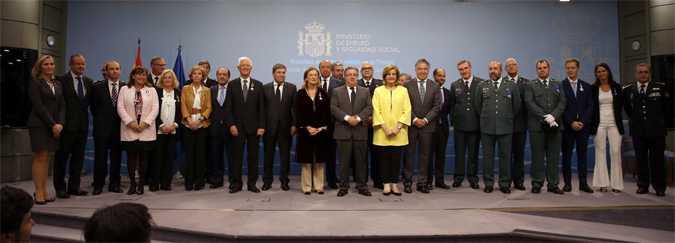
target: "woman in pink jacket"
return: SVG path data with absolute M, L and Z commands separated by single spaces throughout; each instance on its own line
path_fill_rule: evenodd
M 136 193 L 141 196 L 144 192 L 143 184 L 148 166 L 148 161 L 149 151 L 153 150 L 156 137 L 155 119 L 158 115 L 159 105 L 158 97 L 156 91 L 150 83 L 146 82 L 146 77 L 148 73 L 147 69 L 143 67 L 136 67 L 131 71 L 129 80 L 125 86 L 121 88 L 119 95 L 117 106 L 117 110 L 121 120 L 120 136 L 122 143 L 121 145 L 122 149 L 127 151 L 127 168 L 131 183 L 130 187 L 127 193 L 129 195 Z M 135 179 L 135 173 L 137 165 L 137 156 L 140 166 L 140 178 L 138 188 Z

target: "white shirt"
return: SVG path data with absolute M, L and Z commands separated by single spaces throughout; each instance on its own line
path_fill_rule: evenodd
M 201 110 L 202 109 L 201 104 L 201 96 L 202 88 L 204 88 L 204 85 L 200 85 L 200 88 L 196 90 L 194 86 L 192 86 L 195 97 L 192 108 Z M 196 113 L 198 114 L 192 114 L 191 117 L 192 121 L 196 121 L 200 119 L 201 117 L 201 113 Z M 203 127 L 203 123 L 200 122 L 199 126 L 198 124 L 198 128 L 202 128 Z M 189 125 L 185 125 L 185 126 L 189 128 Z
M 598 97 L 600 117 L 600 124 L 606 124 L 610 125 L 615 124 L 614 110 L 612 90 L 611 89 L 607 92 L 602 91 L 602 89 L 599 89 L 599 93 Z
M 645 87 L 645 94 L 646 94 L 648 90 L 648 86 L 650 82 L 651 81 L 648 81 L 644 83 Z M 637 84 L 638 86 L 638 93 L 642 92 L 641 91 L 641 89 L 643 84 L 638 82 Z
M 246 86 L 249 90 L 251 86 L 251 84 L 250 77 L 246 79 L 240 77 L 240 79 L 242 87 L 242 92 L 244 88 L 244 81 L 246 81 Z
M 511 77 L 507 75 L 510 81 L 517 82 L 519 78 L 519 77 L 517 74 L 515 77 Z
M 373 79 L 371 77 L 371 79 L 367 81 L 364 79 L 363 78 L 364 85 L 368 85 L 366 86 L 374 85 L 372 83 Z
M 277 88 L 278 86 L 279 88 L 279 96 L 282 97 L 283 93 L 283 87 L 285 82 L 282 82 L 281 84 L 274 82 L 274 92 L 276 96 Z
M 174 121 L 175 115 L 175 110 L 176 106 L 175 101 L 175 92 L 168 92 L 163 89 L 162 104 L 160 117 L 160 122 L 162 122 L 159 127 L 164 126 L 168 128 L 172 125 L 179 125 Z M 161 129 L 157 129 L 157 134 L 164 134 Z M 175 130 L 169 134 L 176 134 L 176 130 Z
M 495 81 L 491 80 L 490 81 L 490 85 L 494 86 L 494 82 L 497 82 L 497 88 L 498 90 L 502 82 L 502 78 L 500 77 L 499 79 Z
M 116 84 L 117 92 L 119 96 L 119 90 L 121 89 L 120 85 L 120 81 L 119 80 L 114 82 L 109 79 L 108 80 L 108 86 L 111 99 L 113 95 L 113 83 Z
M 78 82 L 79 82 L 76 77 L 77 77 L 71 70 L 71 75 L 73 78 L 74 89 L 76 92 L 77 94 L 78 90 Z M 85 96 L 87 92 L 85 87 L 84 84 L 85 83 L 82 83 L 83 90 L 83 94 L 81 95 Z M 81 76 L 79 76 L 83 82 L 84 82 L 84 78 Z
M 348 95 L 350 102 L 351 102 L 352 91 L 352 87 L 346 86 L 347 87 Z M 350 116 L 351 115 L 346 115 L 344 118 L 345 121 L 348 121 L 348 119 Z M 354 90 L 354 95 L 356 95 L 356 93 L 357 87 L 355 86 L 354 88 L 353 86 Z M 360 116 L 359 118 L 357 115 L 357 121 L 361 122 Z
M 472 75 L 468 80 L 464 80 L 463 78 L 463 82 L 466 84 L 467 81 L 468 83 L 468 87 L 472 87 L 471 86 L 473 79 L 474 76 Z
M 325 78 L 321 77 L 321 85 L 320 83 L 319 87 L 323 88 L 324 81 L 325 79 L 326 85 L 326 91 L 328 91 L 330 87 L 330 76 L 327 78 Z
M 546 87 L 547 89 L 549 84 L 550 86 L 550 78 L 550 77 L 543 80 L 541 78 L 537 78 L 542 82 L 543 85 L 545 80 L 546 82 Z

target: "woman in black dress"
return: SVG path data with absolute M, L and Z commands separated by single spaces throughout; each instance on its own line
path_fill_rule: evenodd
M 32 70 L 33 77 L 30 81 L 28 88 L 28 93 L 32 106 L 27 123 L 31 140 L 31 147 L 35 154 L 34 159 L 32 173 L 35 186 L 35 193 L 34 195 L 36 204 L 43 204 L 56 200 L 49 196 L 46 189 L 46 185 L 49 167 L 49 161 L 52 151 L 59 149 L 59 136 L 65 122 L 65 103 L 61 84 L 55 79 L 53 74 L 55 67 L 54 60 L 50 55 L 45 55 L 38 60 Z
M 182 117 L 180 109 L 180 99 L 181 91 L 177 89 L 179 85 L 175 73 L 171 70 L 165 70 L 160 75 L 156 90 L 159 98 L 159 112 L 156 120 L 157 132 L 157 137 L 155 151 L 155 161 L 149 189 L 156 192 L 159 189 L 168 191 L 171 190 L 172 172 L 172 168 L 174 156 L 175 146 L 178 140 L 178 134 Z

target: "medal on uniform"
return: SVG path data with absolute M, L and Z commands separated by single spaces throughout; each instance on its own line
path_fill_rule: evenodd
M 560 91 L 558 85 L 555 85 L 556 90 L 559 95 Z
M 632 92 L 630 95 L 630 99 L 633 99 L 634 95 Z
M 584 91 L 583 86 L 584 85 L 579 84 L 579 91 L 582 92 Z
M 509 89 L 507 87 L 508 98 L 511 99 L 512 95 L 511 97 L 511 93 Z

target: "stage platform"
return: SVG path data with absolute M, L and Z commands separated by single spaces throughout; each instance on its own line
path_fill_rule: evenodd
M 32 231 L 33 241 L 82 241 L 82 229 L 86 220 L 97 208 L 121 202 L 134 202 L 148 205 L 157 226 L 152 237 L 155 242 L 213 241 L 387 241 L 394 242 L 425 241 L 496 241 L 500 242 L 549 241 L 675 242 L 675 190 L 669 187 L 665 197 L 656 197 L 653 190 L 648 194 L 636 195 L 636 180 L 626 174 L 625 189 L 620 193 L 587 193 L 578 191 L 575 179 L 573 192 L 559 195 L 543 191 L 539 194 L 531 194 L 528 174 L 525 184 L 528 190 L 518 191 L 512 188 L 512 194 L 503 194 L 496 188 L 492 194 L 483 193 L 483 184 L 479 190 L 471 189 L 466 181 L 461 187 L 447 190 L 436 188 L 426 195 L 417 191 L 400 197 L 382 195 L 381 191 L 371 187 L 372 197 L 360 196 L 353 186 L 345 197 L 336 197 L 337 191 L 325 188 L 326 195 L 305 195 L 301 193 L 298 176 L 291 176 L 291 191 L 282 191 L 276 181 L 271 190 L 254 193 L 245 190 L 229 195 L 227 187 L 185 192 L 182 179 L 174 180 L 172 191 L 146 192 L 143 196 L 110 193 L 106 191 L 99 196 L 73 196 L 69 199 L 59 199 L 46 205 L 34 205 L 33 216 L 37 224 Z M 18 183 L 4 183 L 33 193 L 34 187 L 31 180 Z M 83 189 L 92 192 L 91 184 L 93 177 L 89 175 L 82 178 Z M 128 179 L 123 175 L 123 191 L 129 187 Z M 452 182 L 452 176 L 446 174 L 446 182 Z M 50 177 L 48 187 L 53 191 Z

